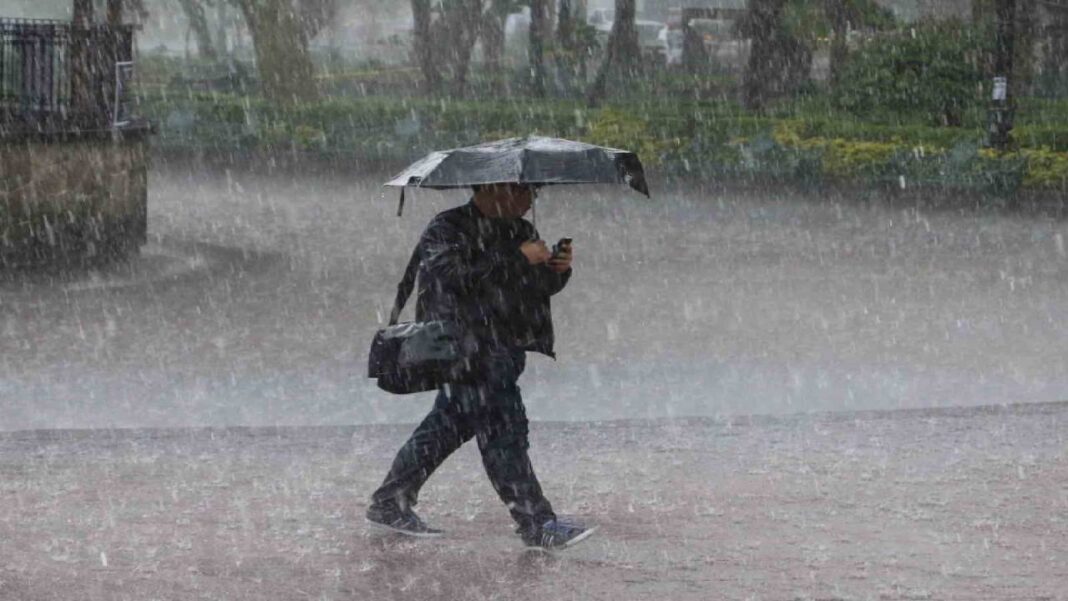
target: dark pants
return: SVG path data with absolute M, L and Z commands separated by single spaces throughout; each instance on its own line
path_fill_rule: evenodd
M 528 457 L 528 422 L 517 381 L 525 366 L 525 352 L 499 352 L 487 358 L 478 383 L 445 385 L 439 392 L 434 407 L 399 451 L 382 485 L 373 495 L 373 502 L 377 505 L 395 502 L 402 506 L 414 506 L 417 502 L 419 490 L 434 471 L 446 458 L 472 437 L 476 438 L 489 479 L 521 530 L 533 529 L 555 518 L 550 503 L 545 499 Z

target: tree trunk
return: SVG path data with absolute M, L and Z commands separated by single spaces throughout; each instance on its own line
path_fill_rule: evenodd
M 445 84 L 449 85 L 449 92 L 456 97 L 465 96 L 467 86 L 467 78 L 474 46 L 483 30 L 484 17 L 482 0 L 452 0 L 440 3 L 439 15 L 436 20 L 430 0 L 412 0 L 414 22 L 414 49 L 415 57 L 424 76 L 425 92 L 433 96 L 445 91 Z M 503 22 L 499 29 L 503 45 Z
M 217 56 L 206 17 L 204 1 L 199 0 L 178 0 L 181 8 L 189 23 L 197 44 L 198 56 L 204 59 L 214 60 Z
M 442 8 L 445 12 L 442 19 L 445 47 L 440 49 L 447 60 L 447 70 L 450 77 L 453 95 L 460 99 L 466 94 L 467 76 L 474 47 L 480 33 L 482 20 L 482 0 L 454 0 Z
M 587 41 L 578 38 L 580 29 L 588 27 L 587 22 L 588 13 L 587 6 L 587 0 L 572 0 L 571 3 L 572 22 L 576 24 L 574 34 L 574 39 L 576 54 L 577 65 L 576 66 L 578 79 L 584 86 L 587 82 L 587 67 L 591 54 Z
M 1044 35 L 1046 42 L 1046 51 L 1044 55 L 1044 71 L 1056 89 L 1062 87 L 1068 77 L 1068 10 L 1053 12 L 1052 21 L 1047 24 Z
M 217 28 L 216 35 L 213 43 L 218 52 L 229 55 L 229 44 L 227 30 L 229 16 L 226 9 L 227 5 L 224 1 L 216 1 L 216 11 Z
M 575 36 L 575 22 L 573 17 L 571 0 L 560 0 L 557 18 L 556 40 L 554 53 L 555 61 L 555 69 L 564 89 L 570 93 L 573 87 L 573 82 L 577 73 L 578 56 L 576 51 Z
M 290 0 L 237 0 L 246 20 L 253 42 L 262 90 L 267 98 L 285 104 L 317 100 L 318 92 L 314 76 L 314 70 L 308 50 L 308 40 L 300 18 Z
M 780 42 L 781 18 L 785 0 L 752 0 L 746 20 L 745 30 L 751 40 L 751 50 L 743 86 L 743 103 L 749 110 L 762 110 L 770 95 L 772 82 L 781 79 L 782 74 L 778 72 L 780 53 L 776 45 Z
M 575 23 L 572 12 L 572 0 L 560 0 L 560 4 L 558 12 L 557 44 L 561 49 L 568 50 L 572 49 L 574 45 Z
M 430 0 L 411 0 L 414 24 L 413 35 L 413 48 L 416 62 L 423 74 L 424 82 L 424 92 L 432 96 L 440 91 L 442 77 L 434 58 L 434 46 L 432 36 L 432 18 Z
M 1036 0 L 1017 0 L 1012 27 L 1014 31 L 1013 74 L 1015 91 L 1020 92 L 1030 83 L 1035 71 L 1035 45 L 1037 40 L 1038 16 L 1039 11 Z M 972 22 L 984 32 L 996 40 L 1001 0 L 972 0 Z M 984 66 L 990 77 L 997 76 L 996 61 L 996 51 L 991 51 L 984 58 Z M 1039 0 L 1052 8 L 1055 2 L 1064 0 Z
M 503 0 L 491 0 L 491 4 L 484 13 L 481 29 L 481 38 L 485 68 L 491 81 L 491 88 L 496 95 L 503 92 L 503 83 L 502 60 L 505 48 L 505 22 L 507 18 L 507 6 Z
M 337 16 L 338 0 L 298 0 L 298 18 L 306 40 L 312 40 L 327 26 L 335 21 Z
M 1013 77 L 1014 81 L 1014 91 L 1019 95 L 1030 94 L 1036 70 L 1035 60 L 1038 24 L 1037 19 L 1038 8 L 1035 0 L 1016 0 L 1014 27 L 1015 32 Z
M 1016 8 L 1016 0 L 998 0 L 996 6 L 996 22 L 995 76 L 1007 78 L 1009 94 L 1007 98 L 1011 98 L 1011 94 L 1013 79 Z
M 529 33 L 529 47 L 528 51 L 531 76 L 531 84 L 532 94 L 537 97 L 545 96 L 545 81 L 546 77 L 544 55 L 545 43 L 549 29 L 549 23 L 547 5 L 547 0 L 530 0 L 531 18 Z
M 597 75 L 587 94 L 588 105 L 595 106 L 601 102 L 607 92 L 609 78 L 617 74 L 635 76 L 640 69 L 640 51 L 637 30 L 635 25 L 636 9 L 635 0 L 616 0 L 614 21 L 607 45 L 604 58 Z
M 1002 78 L 1005 88 L 1002 95 L 994 99 L 993 123 L 990 128 L 990 145 L 999 150 L 1006 150 L 1012 143 L 1013 116 L 1014 102 L 1013 98 L 1016 6 L 1016 0 L 997 0 L 995 7 L 996 25 L 994 64 L 995 82 Z M 945 117 L 948 123 L 956 116 L 947 108 Z
M 618 67 L 632 73 L 638 69 L 641 58 L 637 29 L 635 24 L 636 14 L 636 0 L 616 0 L 615 9 L 615 19 L 613 25 L 612 35 L 616 38 L 615 59 Z
M 827 17 L 831 24 L 832 34 L 830 51 L 829 78 L 832 89 L 837 89 L 842 71 L 848 56 L 847 36 L 848 32 L 848 16 L 846 4 L 847 0 L 826 0 L 825 9 Z

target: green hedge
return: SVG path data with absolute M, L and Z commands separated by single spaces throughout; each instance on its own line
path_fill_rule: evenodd
M 173 95 L 160 91 L 141 95 L 139 112 L 159 125 L 158 144 L 165 148 L 284 150 L 290 148 L 350 153 L 393 159 L 409 157 L 442 145 L 474 143 L 488 137 L 533 132 L 579 138 L 585 129 L 584 112 L 572 106 L 543 103 L 534 104 L 416 101 L 375 98 L 352 100 L 329 99 L 318 103 L 289 107 L 276 106 L 260 99 L 208 93 Z
M 1068 121 L 1051 118 L 1065 106 L 1043 103 L 1015 131 L 1021 152 L 995 156 L 978 152 L 985 133 L 978 127 L 946 128 L 919 124 L 870 123 L 829 111 L 815 118 L 809 109 L 799 116 L 783 111 L 763 116 L 751 115 L 730 102 L 650 100 L 621 107 L 590 109 L 576 101 L 478 101 L 406 100 L 387 98 L 330 99 L 294 107 L 277 106 L 256 98 L 208 93 L 172 95 L 160 90 L 142 95 L 140 111 L 160 126 L 156 144 L 165 149 L 196 149 L 221 151 L 310 152 L 398 162 L 414 159 L 431 149 L 468 145 L 491 139 L 532 133 L 579 139 L 637 151 L 646 163 L 670 173 L 695 173 L 744 177 L 902 182 L 988 188 L 999 192 L 1019 186 L 1063 187 L 1068 175 Z
M 841 75 L 834 100 L 836 105 L 859 117 L 898 117 L 902 115 L 920 119 L 931 125 L 965 125 L 967 112 L 981 102 L 985 77 L 981 63 L 990 49 L 990 35 L 958 21 L 921 23 L 910 29 L 862 43 L 850 56 Z

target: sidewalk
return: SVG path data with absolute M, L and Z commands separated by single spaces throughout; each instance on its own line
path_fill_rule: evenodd
M 1068 403 L 1005 407 L 743 419 L 533 424 L 531 456 L 557 511 L 596 518 L 602 529 L 588 543 L 549 557 L 523 551 L 506 514 L 483 475 L 474 444 L 460 450 L 430 481 L 418 510 L 428 522 L 449 531 L 441 540 L 414 541 L 383 536 L 364 527 L 362 507 L 412 426 L 326 428 L 44 431 L 0 433 L 0 597 L 3 601 L 388 599 L 509 600 L 905 599 L 1068 599 Z

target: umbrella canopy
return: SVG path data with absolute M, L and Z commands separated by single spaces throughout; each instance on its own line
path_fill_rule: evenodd
M 410 166 L 385 185 L 400 187 L 409 186 L 436 189 L 462 188 L 476 185 L 498 183 L 516 183 L 534 185 L 607 183 L 626 184 L 648 197 L 649 193 L 640 159 L 632 152 L 562 139 L 532 136 L 524 138 L 512 138 L 469 147 L 433 152 Z

